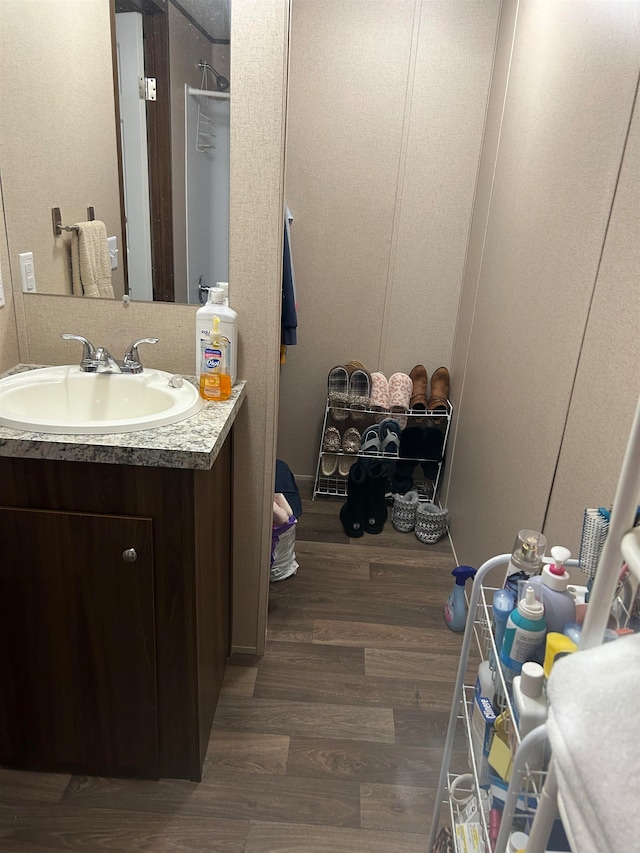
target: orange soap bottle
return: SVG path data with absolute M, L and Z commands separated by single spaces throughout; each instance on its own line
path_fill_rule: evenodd
M 202 352 L 200 375 L 200 394 L 205 400 L 214 401 L 226 401 L 231 395 L 231 381 L 226 356 L 227 347 L 229 343 L 228 339 L 220 333 L 220 318 L 214 315 L 212 331 L 209 336 L 209 341 L 203 339 L 201 344 Z

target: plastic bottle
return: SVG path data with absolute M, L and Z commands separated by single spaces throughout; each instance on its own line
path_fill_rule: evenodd
M 212 330 L 214 316 L 218 316 L 220 320 L 220 332 L 229 341 L 226 354 L 228 371 L 232 386 L 235 382 L 237 377 L 237 345 L 238 335 L 237 312 L 223 304 L 224 296 L 224 290 L 220 288 L 209 288 L 207 303 L 196 312 L 196 375 L 200 375 L 201 367 L 203 346 L 209 343 Z
M 562 633 L 567 625 L 576 621 L 576 607 L 574 598 L 567 588 L 571 575 L 564 569 L 564 564 L 571 556 L 571 552 L 566 548 L 559 546 L 553 546 L 550 551 L 555 563 L 548 565 L 544 565 L 541 575 L 530 579 L 529 583 L 534 589 L 537 598 L 542 600 L 547 628 L 548 632 L 555 632 Z
M 500 652 L 500 659 L 503 665 L 516 673 L 520 672 L 524 662 L 532 659 L 538 646 L 543 642 L 546 630 L 543 605 L 536 600 L 534 590 L 531 586 L 527 586 L 525 597 L 518 603 L 517 607 L 513 610 L 508 619 Z
M 509 837 L 507 845 L 506 853 L 525 853 L 529 837 L 526 833 L 520 832 L 513 832 Z
M 534 662 L 525 662 L 522 666 L 521 674 L 513 678 L 513 690 L 514 710 L 519 733 L 521 739 L 531 731 L 545 722 L 547 715 L 547 701 L 543 692 L 544 680 L 544 671 L 542 666 Z M 530 768 L 539 770 L 542 766 L 545 745 L 541 744 L 530 753 L 528 761 Z
M 202 353 L 202 363 L 200 371 L 200 394 L 204 399 L 214 401 L 223 401 L 228 399 L 231 394 L 231 382 L 226 363 L 227 338 L 220 331 L 220 320 L 216 315 L 213 319 L 213 329 L 210 335 L 210 341 L 203 346 Z
M 444 617 L 447 624 L 451 630 L 460 632 L 465 630 L 467 608 L 464 590 L 466 580 L 472 577 L 476 574 L 476 569 L 468 566 L 459 566 L 452 571 L 452 574 L 456 579 L 452 590 L 448 597 L 444 610 Z
M 229 305 L 229 298 L 228 294 L 229 288 L 229 282 L 216 282 L 216 288 L 222 289 L 224 293 L 223 300 L 223 304 L 228 307 Z
M 503 642 L 504 634 L 508 618 L 515 606 L 515 602 L 514 597 L 510 591 L 505 589 L 499 589 L 494 592 L 492 603 L 493 613 L 494 632 L 496 649 L 500 650 Z
M 543 564 L 542 560 L 547 544 L 546 538 L 542 533 L 532 530 L 524 529 L 519 531 L 514 544 L 510 561 L 507 570 L 507 577 L 513 574 L 520 573 L 524 576 L 530 577 L 541 572 Z

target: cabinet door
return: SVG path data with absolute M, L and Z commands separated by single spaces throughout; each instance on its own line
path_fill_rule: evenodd
M 62 770 L 109 775 L 158 776 L 158 763 L 152 533 L 151 519 L 23 509 L 0 508 L 0 764 L 43 770 Z

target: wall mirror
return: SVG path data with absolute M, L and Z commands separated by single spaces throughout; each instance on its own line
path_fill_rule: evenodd
M 104 221 L 111 244 L 113 292 L 116 300 L 126 293 L 133 299 L 199 304 L 204 288 L 228 279 L 228 224 L 230 76 L 230 0 L 0 0 L 0 74 L 2 78 L 1 173 L 5 220 L 14 286 L 26 293 L 77 296 L 71 266 L 72 225 L 93 218 Z M 29 288 L 20 275 L 20 255 L 32 252 L 36 285 Z M 53 213 L 57 210 L 62 230 L 56 235 Z

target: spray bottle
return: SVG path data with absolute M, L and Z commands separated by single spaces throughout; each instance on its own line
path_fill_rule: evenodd
M 465 630 L 467 608 L 465 594 L 465 586 L 466 580 L 473 577 L 476 573 L 476 569 L 469 566 L 459 566 L 452 571 L 452 575 L 455 577 L 455 583 L 451 592 L 448 597 L 444 610 L 444 618 L 449 628 L 454 631 L 460 632 Z

